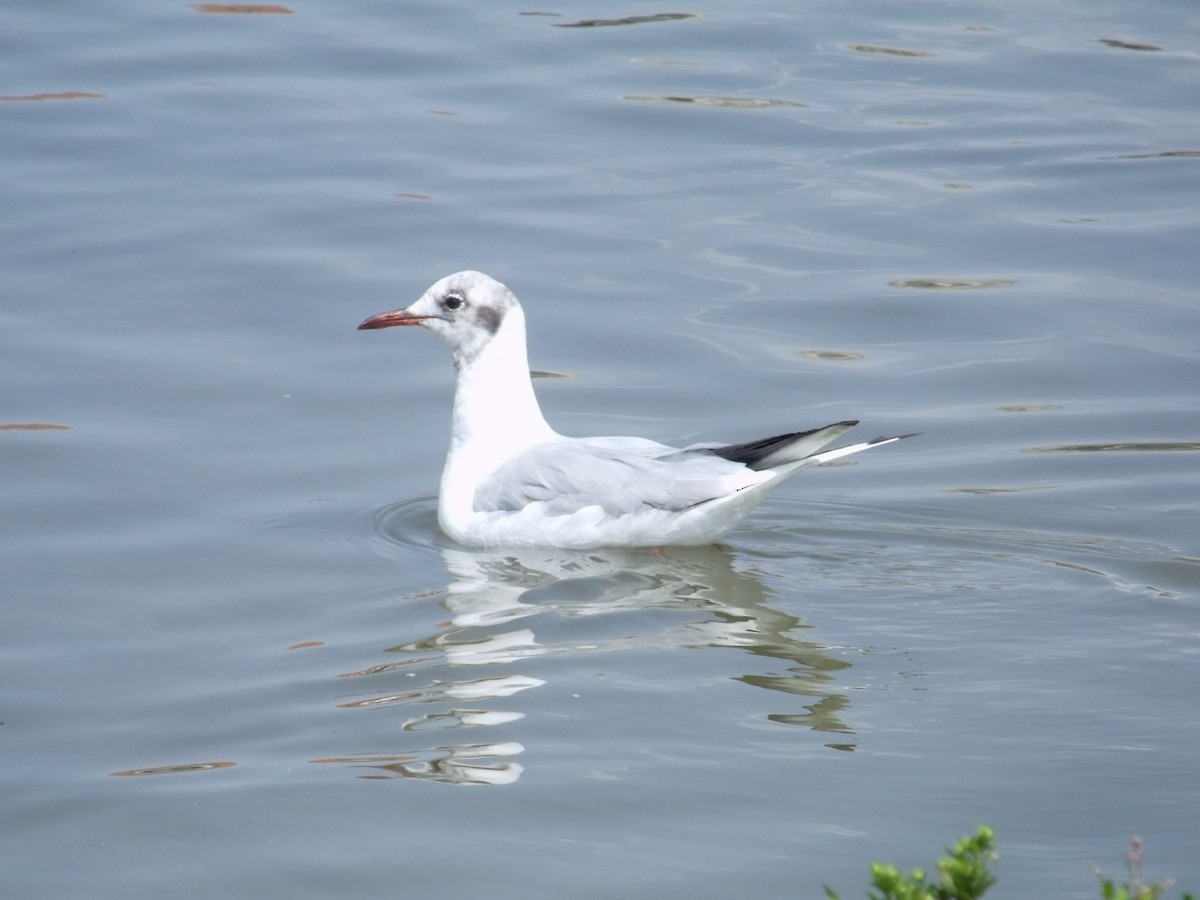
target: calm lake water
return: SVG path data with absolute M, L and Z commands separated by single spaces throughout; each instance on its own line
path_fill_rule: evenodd
M 1093 863 L 1116 875 L 1131 834 L 1145 838 L 1147 873 L 1200 892 L 1200 302 L 1200 11 L 1191 3 L 698 3 L 677 7 L 600 4 L 300 3 L 241 14 L 188 3 L 9 0 L 0 52 L 0 249 L 5 275 L 0 304 L 0 836 L 6 897 L 813 898 L 825 883 L 862 897 L 870 859 L 928 866 L 946 844 L 985 822 L 999 834 L 998 897 L 1096 897 Z M 424 332 L 355 332 L 363 317 L 407 304 L 442 274 L 477 267 L 508 283 L 525 304 L 547 418 L 567 434 L 638 434 L 670 442 L 746 439 L 858 417 L 860 437 L 917 431 L 923 436 L 802 475 L 717 547 L 652 551 L 468 553 L 437 536 L 434 496 L 446 443 L 453 374 L 445 348 Z

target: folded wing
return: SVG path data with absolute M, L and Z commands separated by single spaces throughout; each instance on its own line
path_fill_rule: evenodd
M 775 479 L 777 468 L 789 468 L 811 457 L 813 463 L 841 454 L 833 450 L 814 458 L 816 452 L 858 423 L 845 421 L 820 428 L 731 445 L 697 445 L 680 450 L 645 439 L 612 437 L 569 439 L 542 444 L 500 466 L 476 492 L 473 505 L 477 512 L 516 512 L 536 502 L 547 515 L 568 515 L 587 507 L 600 507 L 607 515 L 626 515 L 651 510 L 675 512 L 730 495 L 746 487 Z M 868 445 L 855 445 L 854 452 Z
M 648 510 L 679 511 L 731 493 L 762 480 L 764 476 L 733 460 L 729 460 L 704 448 L 680 450 L 645 440 L 617 438 L 597 438 L 554 442 L 538 446 L 501 466 L 475 493 L 474 508 L 478 512 L 515 511 L 537 502 L 548 515 L 568 515 L 589 506 L 599 506 L 608 515 L 626 515 Z

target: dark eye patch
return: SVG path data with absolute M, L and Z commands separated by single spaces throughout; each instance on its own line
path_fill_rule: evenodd
M 455 292 L 450 292 L 443 298 L 442 305 L 449 310 L 457 310 L 465 305 L 465 298 L 461 293 Z

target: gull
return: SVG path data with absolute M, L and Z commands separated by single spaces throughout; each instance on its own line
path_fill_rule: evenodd
M 462 271 L 439 280 L 409 307 L 375 315 L 360 323 L 359 330 L 422 325 L 450 346 L 457 375 L 450 442 L 439 488 L 438 521 L 445 534 L 462 545 L 479 548 L 542 547 L 573 549 L 713 544 L 725 535 L 761 500 L 801 470 L 911 436 L 886 437 L 817 452 L 858 423 L 853 420 L 736 444 L 701 443 L 679 449 L 640 437 L 566 437 L 553 430 L 542 415 L 532 386 L 527 354 L 525 313 L 508 287 L 481 272 Z

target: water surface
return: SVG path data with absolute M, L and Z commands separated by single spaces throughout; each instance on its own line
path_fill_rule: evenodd
M 0 105 L 5 286 L 0 312 L 1 666 L 7 884 L 13 897 L 662 896 L 773 898 L 862 891 L 869 859 L 927 866 L 945 844 L 984 821 L 1000 836 L 999 896 L 1095 897 L 1092 863 L 1116 874 L 1130 834 L 1146 838 L 1148 871 L 1196 891 L 1199 582 L 1196 251 L 1200 234 L 1197 17 L 1187 5 L 878 3 L 849 8 L 759 2 L 664 9 L 365 3 L 240 12 L 127 0 L 112 5 L 9 3 Z M 740 440 L 857 417 L 863 437 L 920 430 L 921 437 L 802 475 L 716 548 L 472 554 L 437 536 L 434 493 L 444 452 L 453 374 L 444 348 L 426 333 L 354 331 L 365 316 L 408 303 L 440 275 L 479 268 L 509 283 L 527 306 L 535 368 L 545 412 L 567 434 L 634 433 L 665 441 Z

